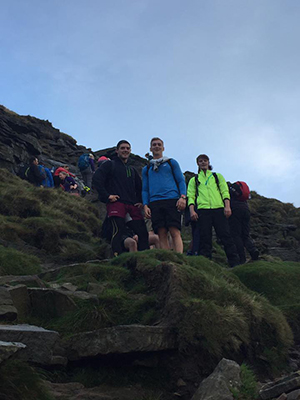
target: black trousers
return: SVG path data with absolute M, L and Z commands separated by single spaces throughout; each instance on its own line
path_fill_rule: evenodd
M 199 216 L 198 221 L 200 242 L 199 251 L 200 255 L 202 255 L 210 259 L 212 258 L 212 228 L 213 226 L 218 237 L 221 241 L 224 247 L 225 252 L 228 260 L 229 265 L 232 267 L 239 264 L 239 259 L 236 247 L 232 238 L 230 232 L 228 221 L 225 216 L 223 207 L 218 209 L 200 209 L 197 211 Z
M 238 208 L 232 210 L 232 214 L 229 219 L 230 231 L 237 249 L 240 259 L 241 264 L 246 262 L 245 248 L 247 249 L 253 259 L 258 259 L 258 251 L 253 241 L 250 236 L 250 213 L 249 209 L 245 208 Z
M 123 237 L 125 230 L 126 225 L 125 224 L 125 219 L 120 217 L 109 217 L 108 220 L 110 225 L 111 235 L 111 243 L 112 251 L 114 255 L 119 255 L 124 251 L 123 244 Z M 144 250 L 149 249 L 148 232 L 144 220 L 132 220 L 127 224 L 129 228 L 133 230 L 136 235 L 138 235 L 138 250 L 140 251 Z

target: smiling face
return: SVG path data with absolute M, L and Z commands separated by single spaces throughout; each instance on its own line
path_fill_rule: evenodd
M 121 143 L 117 149 L 116 148 L 116 152 L 118 156 L 122 161 L 126 163 L 131 153 L 131 147 L 129 143 Z
M 200 169 L 206 171 L 208 170 L 209 166 L 209 160 L 207 158 L 203 158 L 201 157 L 197 159 L 197 163 Z
M 158 159 L 162 157 L 163 155 L 164 148 L 163 141 L 159 139 L 154 139 L 151 141 L 151 145 L 150 150 L 152 152 L 153 156 L 154 159 Z

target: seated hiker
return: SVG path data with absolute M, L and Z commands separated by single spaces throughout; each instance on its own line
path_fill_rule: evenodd
M 77 193 L 76 188 L 77 190 L 77 185 L 73 177 L 68 176 L 66 172 L 62 171 L 59 174 L 60 183 L 60 187 L 65 191 L 71 193 Z
M 55 187 L 59 187 L 61 183 L 59 176 L 60 171 L 61 172 L 63 172 L 67 173 L 67 175 L 72 177 L 75 178 L 75 175 L 73 174 L 69 171 L 69 167 L 68 165 L 64 165 L 57 168 L 56 169 L 54 172 L 53 176 L 54 184 Z
M 229 229 L 228 220 L 231 214 L 229 189 L 223 176 L 219 173 L 214 173 L 213 174 L 208 155 L 202 154 L 197 157 L 196 161 L 199 167 L 199 172 L 197 176 L 191 178 L 188 185 L 188 203 L 190 211 L 191 221 L 197 221 L 199 232 L 199 237 L 200 241 L 199 248 L 199 254 L 211 259 L 212 257 L 212 226 L 223 244 L 230 268 L 239 264 L 239 257 Z
M 122 237 L 122 244 L 124 248 L 124 251 L 133 252 L 137 252 L 138 250 L 138 235 L 135 234 L 132 230 L 127 227 L 125 227 Z
M 39 167 L 39 166 L 37 157 L 34 157 L 34 156 L 30 158 L 29 163 L 29 168 L 27 172 L 27 177 L 28 181 L 36 186 L 43 186 L 43 182 L 46 178 L 46 175 L 44 171 L 43 173 Z
M 229 219 L 230 231 L 236 246 L 240 259 L 240 263 L 243 264 L 246 262 L 246 258 L 245 249 L 246 248 L 250 254 L 252 260 L 258 260 L 259 252 L 254 242 L 250 236 L 250 216 L 251 216 L 248 204 L 248 200 L 250 196 L 250 191 L 248 185 L 244 182 L 239 181 L 232 184 L 229 181 L 228 184 L 230 194 L 232 214 Z

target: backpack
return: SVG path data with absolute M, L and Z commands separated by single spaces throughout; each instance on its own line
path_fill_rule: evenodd
M 89 154 L 82 154 L 79 158 L 78 163 L 78 167 L 80 171 L 82 171 L 89 167 L 90 166 L 89 159 Z
M 52 174 L 49 168 L 45 167 L 42 168 L 44 168 L 45 178 L 42 184 L 44 187 L 53 188 L 54 186 L 54 182 Z M 40 171 L 42 171 L 41 168 Z
M 247 201 L 250 197 L 250 190 L 248 186 L 245 182 L 241 181 L 238 181 L 234 183 L 229 185 L 229 188 L 231 196 L 236 200 L 243 202 Z
M 21 163 L 19 166 L 18 172 L 17 173 L 17 177 L 18 175 L 21 179 L 28 180 L 28 175 L 30 167 L 29 164 Z

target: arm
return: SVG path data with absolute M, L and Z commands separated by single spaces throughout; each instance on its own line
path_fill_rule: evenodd
M 188 185 L 187 192 L 188 200 L 188 204 L 190 212 L 191 220 L 195 221 L 198 219 L 198 215 L 196 211 L 195 210 L 196 192 L 196 188 L 195 177 L 192 177 L 189 182 Z
M 135 182 L 135 191 L 137 202 L 137 206 L 138 204 L 141 208 L 142 206 L 142 181 L 138 173 L 135 168 L 133 168 L 134 172 Z
M 142 171 L 142 197 L 144 208 L 145 217 L 149 219 L 150 217 L 151 219 L 151 211 L 149 207 L 148 208 L 149 200 L 149 180 L 148 175 L 149 171 L 147 170 L 147 166 L 145 166 Z
M 183 175 L 179 165 L 177 161 L 173 159 L 171 159 L 171 163 L 173 168 L 173 172 L 176 182 L 177 183 L 180 197 L 177 202 L 176 206 L 179 211 L 183 211 L 185 209 L 187 201 L 186 196 L 186 186 L 185 179 Z
M 219 185 L 221 193 L 222 198 L 224 202 L 224 215 L 228 218 L 231 216 L 232 212 L 231 213 L 230 200 L 230 196 L 228 186 L 226 182 L 224 177 L 220 174 L 218 172 Z
M 100 201 L 107 203 L 110 201 L 109 197 L 112 196 L 108 191 L 106 187 L 106 184 L 107 178 L 112 171 L 112 161 L 108 161 L 104 163 L 96 170 L 96 171 L 93 175 L 92 182 L 97 191 L 98 192 Z

